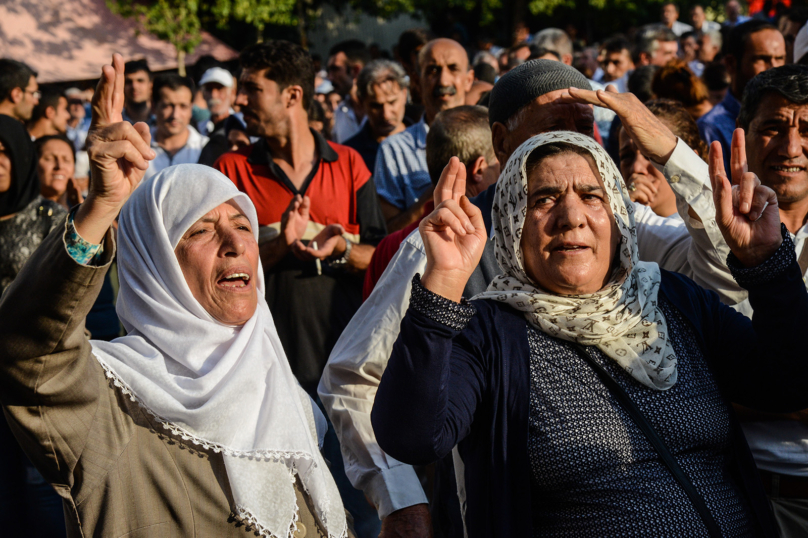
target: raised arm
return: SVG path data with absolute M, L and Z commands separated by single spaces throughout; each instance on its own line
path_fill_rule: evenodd
M 85 446 L 90 429 L 98 414 L 98 401 L 106 382 L 100 365 L 91 358 L 91 348 L 84 331 L 84 321 L 96 299 L 115 251 L 110 225 L 128 195 L 110 179 L 135 187 L 152 155 L 144 129 L 111 125 L 123 104 L 123 60 L 117 54 L 111 66 L 106 66 L 93 101 L 93 130 L 88 137 L 93 174 L 91 193 L 75 215 L 75 230 L 70 222 L 56 227 L 32 256 L 0 302 L 0 399 L 26 453 L 49 482 L 70 487 L 73 470 Z M 89 264 L 82 260 L 84 250 L 71 248 L 83 244 L 75 238 L 76 231 L 83 241 L 103 245 L 103 253 Z
M 808 320 L 808 296 L 794 252 L 794 245 L 780 220 L 778 204 L 774 191 L 762 185 L 756 175 L 747 171 L 743 140 L 741 131 L 732 146 L 732 168 L 734 186 L 727 178 L 720 143 L 714 142 L 710 148 L 710 177 L 713 190 L 717 224 L 731 251 L 728 264 L 739 284 L 748 290 L 754 314 L 751 320 L 714 301 L 709 314 L 705 314 L 703 331 L 718 379 L 732 400 L 756 410 L 778 412 L 792 412 L 808 407 L 808 362 L 804 357 L 804 333 Z

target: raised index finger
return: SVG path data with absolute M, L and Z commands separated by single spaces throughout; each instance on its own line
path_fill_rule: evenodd
M 118 54 L 113 54 L 112 65 L 103 65 L 102 74 L 92 100 L 92 116 L 90 130 L 96 130 L 121 121 L 124 98 L 123 92 L 124 84 L 124 68 L 122 56 Z
M 739 128 L 734 130 L 731 146 L 731 152 L 730 167 L 732 184 L 736 185 L 740 184 L 742 178 L 748 171 L 747 159 L 745 149 L 745 131 Z
M 446 200 L 453 199 L 458 200 L 459 196 L 455 197 L 455 192 L 458 188 L 462 189 L 461 195 L 465 193 L 465 185 L 466 175 L 465 166 L 461 163 L 457 157 L 452 157 L 444 169 L 438 182 L 434 190 L 433 200 L 436 207 Z M 462 185 L 457 184 L 462 183 Z

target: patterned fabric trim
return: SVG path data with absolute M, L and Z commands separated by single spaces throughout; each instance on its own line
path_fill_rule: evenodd
M 69 255 L 78 263 L 85 266 L 92 265 L 104 251 L 103 246 L 103 240 L 101 244 L 94 244 L 90 243 L 81 237 L 75 228 L 74 223 L 75 210 L 72 210 L 68 217 L 66 225 L 66 230 L 64 238 L 66 248 Z
M 476 312 L 476 308 L 463 298 L 459 304 L 455 302 L 436 294 L 425 288 L 420 282 L 420 274 L 416 274 L 412 280 L 412 290 L 410 302 L 411 307 L 435 321 L 457 331 L 463 330 Z
M 795 246 L 792 238 L 785 225 L 781 223 L 781 232 L 784 239 L 777 251 L 766 261 L 756 267 L 745 268 L 731 251 L 727 259 L 727 264 L 732 275 L 738 284 L 744 287 L 763 284 L 776 280 L 790 265 L 796 261 Z

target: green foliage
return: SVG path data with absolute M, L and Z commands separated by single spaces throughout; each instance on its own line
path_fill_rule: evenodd
M 229 20 L 232 19 L 245 22 L 254 26 L 260 35 L 268 24 L 284 26 L 290 26 L 298 24 L 298 20 L 295 14 L 297 0 L 215 0 L 210 8 L 220 27 L 226 26 Z
M 198 0 L 160 0 L 148 1 L 126 0 L 106 0 L 108 6 L 113 12 L 128 18 L 133 18 L 139 22 L 143 30 L 175 46 L 178 53 L 191 53 L 201 41 L 201 27 L 198 15 Z

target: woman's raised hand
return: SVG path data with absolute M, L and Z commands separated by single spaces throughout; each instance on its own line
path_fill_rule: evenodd
M 777 197 L 773 190 L 763 185 L 755 174 L 748 171 L 745 147 L 745 137 L 743 129 L 736 129 L 733 135 L 731 150 L 731 184 L 726 175 L 720 142 L 713 142 L 710 147 L 709 162 L 710 176 L 716 210 L 716 220 L 724 238 L 733 253 L 744 266 L 753 267 L 761 264 L 774 254 L 782 242 L 779 211 Z
M 443 172 L 434 192 L 435 210 L 421 221 L 419 228 L 427 256 L 427 265 L 421 283 L 432 292 L 457 302 L 461 300 L 466 283 L 479 262 L 486 244 L 487 236 L 481 212 L 465 195 L 466 175 L 465 167 L 456 157 L 452 157 Z
M 121 119 L 124 102 L 124 63 L 120 54 L 115 54 L 111 65 L 105 65 L 102 69 L 102 75 L 92 101 L 92 119 L 87 141 L 87 149 L 90 161 L 91 179 L 88 196 L 75 215 L 76 230 L 86 240 L 92 243 L 100 243 L 109 227 L 117 216 L 121 208 L 142 179 L 150 161 L 156 155 L 150 147 L 151 138 L 148 126 L 142 122 L 133 126 Z

